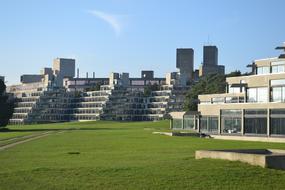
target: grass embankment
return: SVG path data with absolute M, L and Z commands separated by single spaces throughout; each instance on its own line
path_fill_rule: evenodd
M 281 171 L 252 166 L 243 163 L 209 159 L 195 160 L 194 156 L 195 150 L 204 149 L 264 148 L 274 148 L 285 149 L 285 144 L 277 143 L 247 142 L 215 140 L 211 139 L 203 139 L 192 137 L 171 137 L 160 135 L 153 135 L 152 131 L 167 130 L 169 126 L 168 121 L 156 122 L 140 122 L 124 123 L 99 121 L 97 122 L 53 124 L 49 125 L 10 126 L 11 132 L 0 133 L 0 138 L 12 138 L 25 132 L 25 135 L 53 130 L 72 129 L 75 130 L 67 130 L 63 133 L 57 133 L 43 138 L 28 142 L 0 152 L 0 189 L 61 189 L 182 189 L 285 189 L 285 171 Z

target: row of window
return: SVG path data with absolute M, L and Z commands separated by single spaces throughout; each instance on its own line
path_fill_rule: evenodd
M 247 91 L 247 95 L 246 102 L 250 102 L 251 103 L 256 102 L 263 103 L 268 102 L 269 98 L 268 88 L 266 87 L 260 87 L 258 88 L 248 88 Z M 212 101 L 202 101 L 199 103 L 204 104 L 209 104 L 214 103 L 212 104 L 227 103 L 244 103 L 245 101 L 244 97 L 232 96 L 234 97 L 215 97 L 210 100 Z M 285 102 L 285 86 L 274 86 L 274 85 L 271 87 L 271 91 L 270 102 Z
M 256 110 L 244 110 L 244 116 L 242 116 L 242 110 L 221 110 L 221 125 L 220 123 L 221 130 L 221 134 L 242 134 L 242 122 L 244 122 L 244 133 L 248 135 L 267 135 L 268 126 L 268 119 L 270 120 L 270 131 L 269 131 L 271 135 L 285 135 L 285 109 L 274 109 L 270 110 L 270 114 L 269 119 L 267 116 L 267 109 L 260 109 Z M 200 119 L 200 132 L 205 133 L 210 133 L 217 134 L 219 133 L 218 120 L 218 116 L 201 116 Z M 197 125 L 198 121 L 193 116 L 187 117 L 185 115 L 183 119 L 172 119 L 172 128 L 177 130 L 188 129 L 197 129 Z
M 267 120 L 270 119 L 270 134 L 275 135 L 285 135 L 285 109 L 276 109 L 270 110 L 270 118 L 267 118 L 267 109 L 262 109 L 258 110 L 244 110 L 244 134 L 250 134 L 267 135 Z M 240 134 L 242 126 L 242 110 L 221 110 L 221 134 Z M 206 132 L 211 132 L 215 131 L 217 124 L 208 123 L 209 127 L 207 129 L 204 124 L 200 122 L 200 128 Z M 204 117 L 208 119 L 213 117 Z
M 276 73 L 280 73 L 285 72 L 285 61 L 279 61 L 275 62 L 272 62 L 271 64 L 271 68 L 270 66 L 258 67 L 256 71 L 256 74 L 259 75 L 263 74 Z

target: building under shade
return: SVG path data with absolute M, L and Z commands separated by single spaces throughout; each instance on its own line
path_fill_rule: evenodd
M 186 129 L 187 125 L 185 124 L 186 118 L 192 118 L 196 121 L 193 129 L 203 133 L 225 135 L 256 136 L 268 136 L 272 137 L 285 136 L 285 57 L 283 53 L 278 57 L 255 60 L 252 65 L 252 75 L 246 76 L 232 77 L 226 78 L 227 86 L 227 92 L 223 94 L 215 94 L 199 95 L 199 99 L 198 112 L 194 114 L 184 114 L 178 122 L 179 118 L 173 118 L 172 127 L 174 129 Z M 285 50 L 285 44 L 277 48 L 278 49 Z
M 212 74 L 216 74 L 216 73 L 224 75 L 225 73 L 225 67 L 222 65 L 218 65 L 218 48 L 215 46 L 204 46 L 203 49 L 203 62 L 199 69 L 199 75 L 200 77 Z

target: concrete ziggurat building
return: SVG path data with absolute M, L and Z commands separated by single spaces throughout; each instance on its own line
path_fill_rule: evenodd
M 251 66 L 252 68 L 252 74 L 247 76 L 230 77 L 226 78 L 227 86 L 226 94 L 217 94 L 199 95 L 198 113 L 187 113 L 183 116 L 179 116 L 184 120 L 173 119 L 172 124 L 173 128 L 182 129 L 195 129 L 202 133 L 215 134 L 227 136 L 231 135 L 240 136 L 274 137 L 285 136 L 285 53 L 277 57 L 255 60 Z M 285 51 L 285 44 L 282 46 L 276 48 L 276 49 Z
M 153 71 L 142 71 L 141 77 L 135 78 L 130 78 L 128 73 L 111 73 L 108 78 L 95 78 L 95 73 L 93 73 L 93 77 L 89 79 L 88 75 L 84 78 L 80 78 L 78 73 L 75 78 L 75 59 L 56 58 L 53 63 L 53 68 L 43 68 L 38 75 L 25 75 L 21 76 L 21 84 L 9 86 L 7 91 L 13 95 L 16 101 L 16 105 L 13 116 L 10 120 L 11 124 L 41 123 L 54 122 L 74 121 L 97 120 L 113 120 L 136 121 L 159 120 L 164 118 L 171 111 L 182 111 L 186 92 L 191 88 L 191 84 L 193 69 L 193 51 L 189 50 L 178 65 L 179 72 L 167 74 L 166 78 L 155 78 Z

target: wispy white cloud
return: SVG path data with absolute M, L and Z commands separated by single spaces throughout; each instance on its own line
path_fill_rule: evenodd
M 122 24 L 120 20 L 119 21 L 119 16 L 121 15 L 117 15 L 104 12 L 96 10 L 90 10 L 92 11 L 87 11 L 91 14 L 95 16 L 100 19 L 101 19 L 110 25 L 114 31 L 117 36 L 119 36 L 121 34 L 122 30 Z

